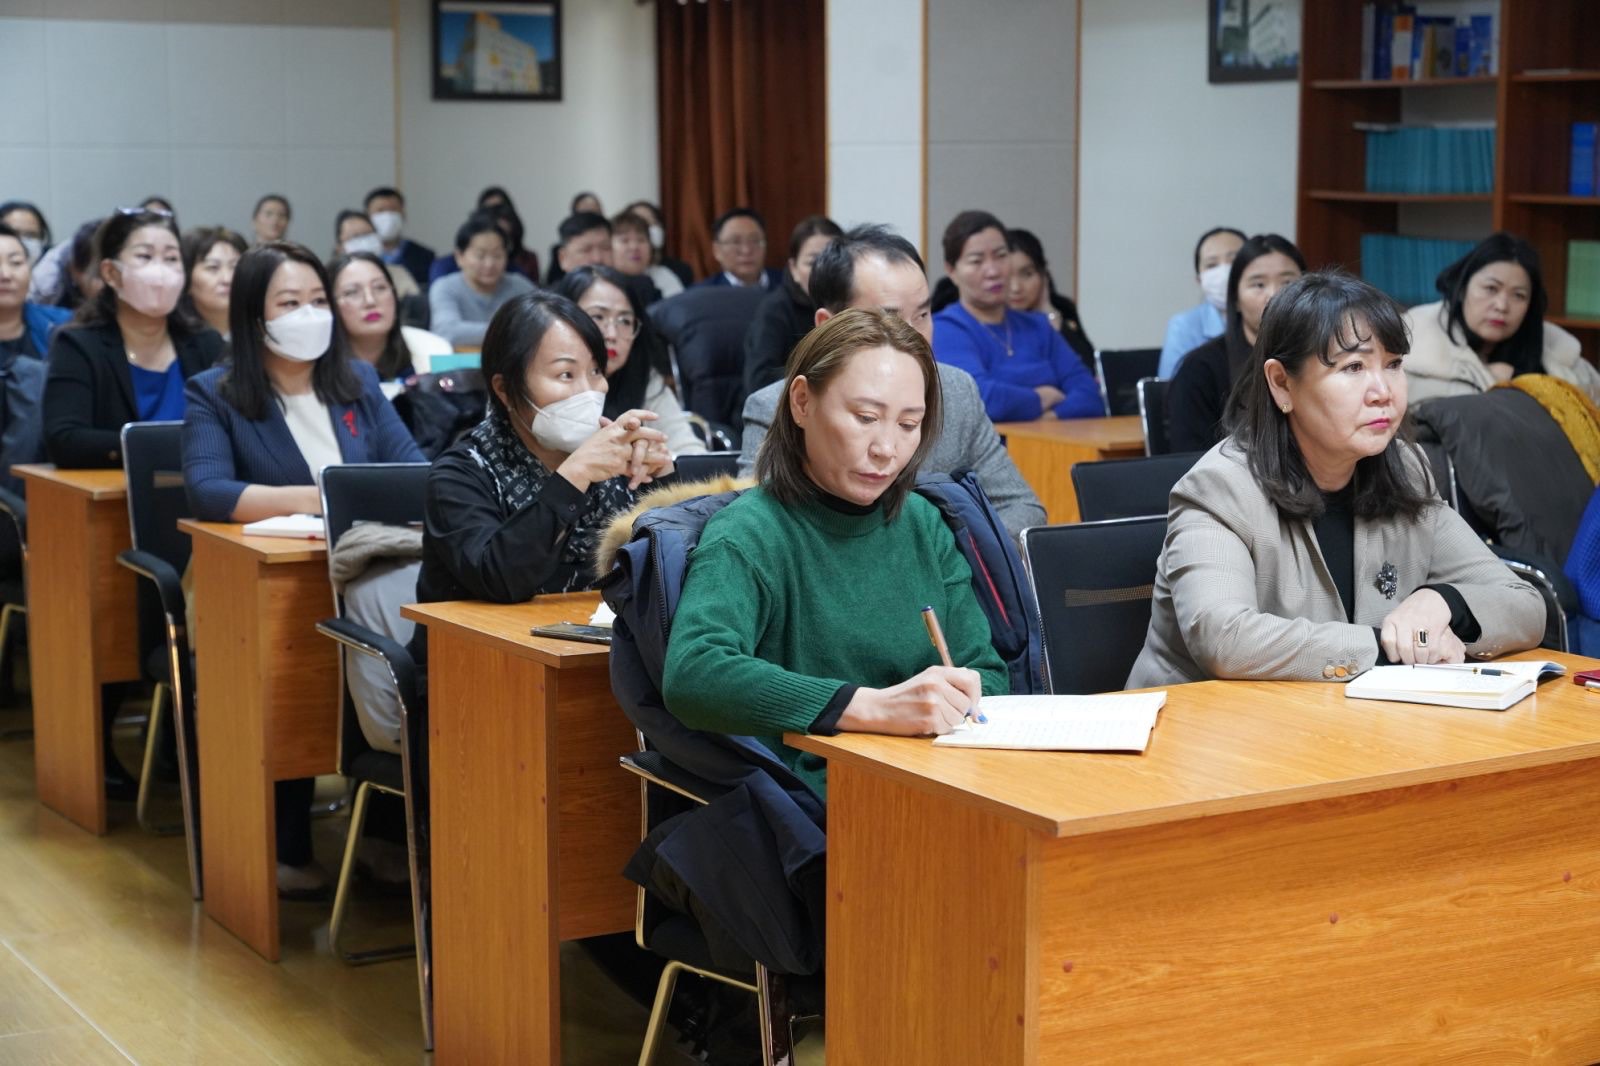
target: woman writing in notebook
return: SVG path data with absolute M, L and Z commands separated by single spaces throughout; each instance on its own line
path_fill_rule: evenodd
M 1146 687 L 1214 678 L 1343 680 L 1381 663 L 1455 663 L 1533 647 L 1542 637 L 1546 615 L 1539 593 L 1509 572 L 1456 513 L 1439 499 L 1421 452 L 1398 437 L 1408 407 L 1404 358 L 1409 344 L 1400 309 L 1390 298 L 1346 274 L 1310 273 L 1290 283 L 1268 304 L 1252 354 L 1229 403 L 1229 437 L 1206 454 L 1173 490 L 1166 543 L 1158 564 L 1149 631 L 1127 687 Z
M 939 381 L 928 343 L 896 314 L 850 308 L 808 334 L 792 355 L 784 395 L 756 462 L 759 484 L 709 519 L 690 563 L 668 646 L 663 692 L 668 710 L 692 728 L 757 737 L 820 793 L 825 786 L 823 761 L 781 744 L 784 731 L 827 733 L 852 731 L 910 735 L 948 733 L 984 695 L 1009 692 L 1008 675 L 971 587 L 972 574 L 936 506 L 912 491 L 917 473 L 942 424 Z M 956 667 L 943 666 L 923 622 L 922 607 L 934 605 Z

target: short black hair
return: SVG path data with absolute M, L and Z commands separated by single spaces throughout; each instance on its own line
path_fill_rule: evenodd
M 52 234 L 47 220 L 41 210 L 33 202 L 18 200 L 8 200 L 0 204 L 0 220 L 15 210 L 25 210 L 31 212 L 39 219 L 41 226 L 41 239 L 47 248 L 52 244 Z
M 21 242 L 21 236 L 14 228 L 4 222 L 0 222 L 0 238 L 8 237 Z
M 841 235 L 819 254 L 813 265 L 808 288 L 813 304 L 835 315 L 851 305 L 854 299 L 854 276 L 856 261 L 871 255 L 881 256 L 890 264 L 910 262 L 925 274 L 926 268 L 915 246 L 886 226 L 879 224 L 868 224 L 855 227 Z
M 755 222 L 765 236 L 766 230 L 765 221 L 759 213 L 748 207 L 739 206 L 728 210 L 716 217 L 712 224 L 711 235 L 714 240 L 720 240 L 722 230 L 727 223 L 738 218 L 748 218 Z
M 789 260 L 797 260 L 805 243 L 814 236 L 825 236 L 836 239 L 842 235 L 842 230 L 833 220 L 824 215 L 810 215 L 798 223 L 792 232 L 789 244 Z
M 596 323 L 571 300 L 554 292 L 540 290 L 514 297 L 499 308 L 491 319 L 482 344 L 481 371 L 489 389 L 490 411 L 508 419 L 510 413 L 492 385 L 496 377 L 501 378 L 507 393 L 521 403 L 529 402 L 523 387 L 527 368 L 535 358 L 545 336 L 555 322 L 564 322 L 578 334 L 602 373 L 607 363 L 605 340 Z
M 281 203 L 284 209 L 286 218 L 292 219 L 292 210 L 288 200 L 283 194 L 269 193 L 262 196 L 256 203 L 251 216 L 253 220 L 259 214 L 263 206 L 270 202 L 275 201 Z
M 1255 235 L 1244 240 L 1231 264 L 1226 291 L 1224 341 L 1230 365 L 1236 379 L 1249 358 L 1251 346 L 1244 333 L 1242 311 L 1239 305 L 1238 291 L 1246 271 L 1256 259 L 1275 253 L 1284 255 L 1296 264 L 1303 275 L 1308 269 L 1303 253 L 1290 241 L 1277 233 Z
M 1237 236 L 1242 242 L 1248 239 L 1246 234 L 1237 228 L 1226 226 L 1217 226 L 1208 230 L 1200 236 L 1196 243 L 1193 254 L 1194 268 L 1197 275 L 1200 269 L 1201 250 L 1205 242 L 1214 236 L 1225 233 Z
M 586 199 L 591 199 L 595 200 L 597 204 L 601 202 L 598 194 L 586 190 L 578 193 L 573 197 L 569 206 L 569 211 L 574 214 L 579 214 L 577 205 Z
M 1436 281 L 1436 287 L 1444 299 L 1448 331 L 1453 342 L 1459 337 L 1475 352 L 1482 354 L 1486 343 L 1466 325 L 1463 310 L 1468 286 L 1473 276 L 1493 263 L 1508 262 L 1521 266 L 1530 277 L 1530 297 L 1528 310 L 1517 332 L 1494 348 L 1494 361 L 1509 363 L 1517 375 L 1543 372 L 1544 321 L 1548 308 L 1548 294 L 1543 281 L 1538 253 L 1527 241 L 1505 232 L 1498 232 L 1482 240 L 1464 256 L 1441 272 Z
M 497 220 L 499 216 L 495 210 L 475 210 L 458 229 L 455 236 L 455 249 L 459 252 L 464 252 L 474 237 L 483 233 L 492 232 L 500 238 L 508 254 L 512 251 L 512 240 L 499 226 Z
M 956 215 L 945 229 L 942 239 L 942 247 L 946 264 L 953 264 L 960 259 L 965 244 L 972 237 L 988 229 L 996 229 L 1004 238 L 1008 232 L 1004 224 L 992 213 L 979 210 L 967 210 Z
M 393 197 L 398 199 L 403 210 L 405 203 L 405 197 L 398 189 L 390 186 L 380 186 L 372 189 L 364 196 L 363 207 L 368 209 L 373 200 L 382 197 Z
M 604 216 L 593 212 L 578 212 L 567 217 L 558 228 L 559 244 L 565 246 L 582 235 L 598 229 L 604 229 L 609 236 L 612 231 L 612 225 Z
M 366 211 L 347 208 L 339 211 L 335 217 L 334 234 L 335 244 L 339 242 L 339 232 L 345 222 L 351 219 L 358 219 L 372 226 L 371 218 Z

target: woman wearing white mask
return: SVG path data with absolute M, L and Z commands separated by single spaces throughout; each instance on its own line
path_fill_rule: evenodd
M 235 271 L 230 312 L 232 362 L 199 375 L 188 384 L 183 446 L 185 484 L 195 515 L 202 520 L 248 522 L 278 515 L 321 512 L 317 483 L 323 466 L 344 463 L 425 461 L 408 432 L 381 391 L 371 366 L 350 359 L 338 337 L 339 324 L 331 309 L 330 286 L 323 266 L 310 250 L 288 241 L 254 247 L 242 257 Z
M 328 262 L 358 253 L 367 253 L 381 258 L 384 253 L 383 241 L 372 220 L 365 212 L 345 208 L 338 213 L 335 224 L 335 244 Z M 402 301 L 420 295 L 421 291 L 417 281 L 403 264 L 393 263 L 388 266 L 391 282 L 397 299 Z
M 1231 227 L 1221 226 L 1210 229 L 1202 235 L 1195 247 L 1194 267 L 1202 298 L 1198 305 L 1172 316 L 1168 324 L 1161 352 L 1158 373 L 1161 379 L 1172 379 L 1187 353 L 1223 333 L 1229 270 L 1235 255 L 1246 238 L 1244 232 Z
M 117 467 L 122 463 L 120 430 L 128 422 L 183 418 L 185 381 L 210 367 L 224 350 L 221 338 L 212 329 L 194 329 L 176 309 L 187 284 L 178 233 L 170 216 L 133 208 L 112 214 L 95 234 L 99 276 L 105 284 L 96 297 L 81 306 L 74 321 L 57 333 L 48 353 L 49 371 L 43 399 L 43 423 L 47 455 L 63 468 Z
M 30 265 L 35 265 L 52 245 L 51 233 L 47 221 L 35 205 L 26 201 L 14 200 L 0 203 L 0 222 L 16 231 L 26 251 Z
M 658 416 L 647 410 L 628 410 L 613 420 L 604 419 L 606 344 L 600 329 L 588 314 L 561 295 L 539 292 L 514 297 L 494 314 L 483 343 L 482 371 L 490 386 L 490 410 L 482 422 L 434 461 L 427 483 L 423 554 L 416 595 L 423 602 L 470 599 L 517 603 L 538 594 L 571 591 L 589 586 L 592 550 L 610 517 L 633 506 L 637 488 L 674 470 L 664 434 L 651 426 Z M 411 647 L 418 663 L 426 661 L 425 628 L 419 626 Z

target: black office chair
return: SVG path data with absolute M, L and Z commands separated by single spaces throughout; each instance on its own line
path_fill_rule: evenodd
M 707 286 L 694 288 L 650 306 L 648 313 L 654 325 L 670 346 L 674 376 L 683 408 L 704 417 L 714 429 L 721 430 L 732 444 L 738 444 L 744 398 L 744 337 L 766 292 L 758 287 Z
M 178 520 L 191 516 L 182 478 L 181 421 L 128 423 L 121 432 L 132 548 L 119 554 L 118 563 L 145 579 L 138 584 L 138 631 L 141 674 L 154 685 L 136 808 L 139 823 L 147 832 L 164 833 L 181 828 L 185 836 L 192 898 L 202 899 L 203 888 L 198 779 L 198 748 L 195 715 L 195 667 L 187 633 L 187 606 L 180 578 L 190 562 L 191 539 L 177 529 Z M 174 730 L 182 811 L 182 827 L 157 826 L 148 812 L 156 756 L 166 727 Z
M 1171 450 L 1166 400 L 1166 394 L 1169 382 L 1155 377 L 1146 377 L 1137 382 L 1138 413 L 1140 417 L 1146 456 L 1170 454 Z
M 1165 515 L 1038 527 L 1023 531 L 1022 546 L 1041 614 L 1047 672 L 1052 694 L 1088 694 L 1121 690 L 1143 646 L 1149 624 L 1154 579 L 1166 529 Z
M 15 694 L 15 658 L 17 646 L 25 631 L 27 611 L 26 606 L 26 533 L 27 513 L 25 499 L 8 490 L 0 489 L 0 539 L 13 541 L 17 559 L 16 572 L 0 577 L 0 683 L 8 697 Z M 32 727 L 19 727 L 0 731 L 0 740 L 28 738 L 33 735 Z
M 1188 452 L 1160 456 L 1078 463 L 1070 469 L 1082 521 L 1093 522 L 1113 519 L 1167 514 L 1170 491 L 1204 453 Z
M 340 663 L 342 700 L 338 748 L 338 772 L 358 783 L 329 926 L 329 947 L 350 966 L 416 956 L 425 1049 L 433 1049 L 431 994 L 431 884 L 428 876 L 428 813 L 426 791 L 426 709 L 420 695 L 416 668 L 408 651 L 395 640 L 345 618 L 343 596 L 334 594 L 336 617 L 319 622 L 316 629 L 341 645 Z M 404 799 L 415 945 L 346 952 L 340 943 L 354 867 L 370 799 L 374 790 Z M 330 566 L 340 538 L 360 521 L 402 526 L 421 522 L 428 465 L 423 463 L 334 465 L 323 469 L 320 485 Z M 398 755 L 373 749 L 363 734 L 348 682 L 350 652 L 382 661 L 398 696 L 401 727 L 401 751 Z
M 1423 441 L 1418 444 L 1427 459 L 1434 477 L 1436 490 L 1441 497 L 1453 510 L 1460 511 L 1460 501 L 1454 462 L 1441 442 Z
M 1568 614 L 1577 612 L 1579 603 L 1576 591 L 1562 570 L 1549 559 L 1535 553 L 1515 552 L 1498 545 L 1490 544 L 1490 548 L 1512 571 L 1537 589 L 1546 606 L 1547 623 L 1540 647 L 1566 653 L 1569 649 Z
M 788 977 L 774 973 L 755 960 L 750 971 L 737 971 L 717 966 L 700 926 L 693 918 L 675 912 L 654 899 L 644 887 L 637 888 L 635 939 L 639 947 L 666 960 L 658 985 L 638 1063 L 650 1066 L 662 1039 L 677 980 L 685 972 L 756 995 L 762 1066 L 777 1066 L 791 1062 L 797 1022 L 821 1016 L 822 982 L 820 977 Z M 727 791 L 680 768 L 657 751 L 648 750 L 646 738 L 639 733 L 640 752 L 620 757 L 620 766 L 641 779 L 641 840 L 667 819 L 697 805 L 707 805 Z
M 674 461 L 675 470 L 673 480 L 690 482 L 706 480 L 720 476 L 738 477 L 739 451 L 720 451 L 679 456 Z
M 1132 415 L 1140 412 L 1136 383 L 1159 373 L 1160 348 L 1113 350 L 1095 351 L 1096 376 L 1099 382 L 1103 403 L 1108 416 Z

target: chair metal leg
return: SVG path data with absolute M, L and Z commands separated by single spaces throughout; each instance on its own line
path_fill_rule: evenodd
M 756 981 L 763 1066 L 793 1066 L 793 1037 L 785 976 L 773 973 L 758 963 L 756 969 Z
M 367 806 L 374 788 L 370 782 L 361 782 L 356 790 L 344 855 L 341 865 L 329 928 L 329 948 L 348 965 L 356 966 L 409 957 L 416 951 L 415 944 L 357 952 L 345 952 L 340 945 L 340 936 L 349 900 L 350 887 L 354 874 L 355 861 L 367 811 Z
M 404 798 L 406 817 L 408 863 L 411 882 L 411 895 L 424 1051 L 434 1050 L 432 997 L 431 912 L 431 877 L 429 852 L 425 851 L 427 835 L 421 829 L 415 809 L 416 798 L 415 789 L 408 780 L 408 788 Z
M 136 803 L 136 817 L 141 828 L 154 835 L 174 835 L 184 830 L 183 824 L 154 824 L 149 817 L 148 804 L 154 781 L 153 768 L 165 711 L 170 701 L 170 691 L 164 683 L 157 683 L 151 701 L 145 747 Z
M 662 972 L 637 1066 L 651 1066 L 666 1028 L 666 1022 L 678 976 L 687 968 L 675 961 L 668 961 Z
M 17 618 L 26 614 L 26 608 L 20 605 L 9 603 L 0 608 L 0 677 L 8 677 L 12 658 L 12 646 Z M 35 730 L 30 726 L 0 731 L 0 740 L 26 739 L 32 736 Z

